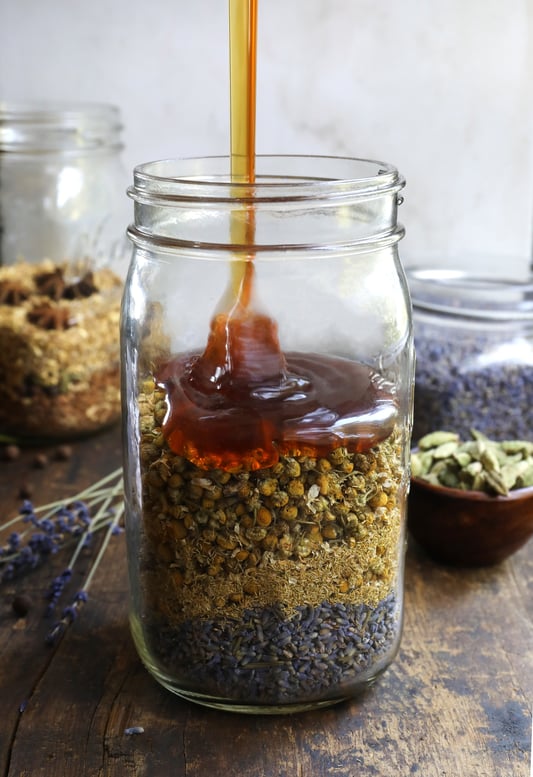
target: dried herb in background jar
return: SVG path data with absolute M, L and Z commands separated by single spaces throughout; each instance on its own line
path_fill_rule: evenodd
M 471 430 L 475 429 L 494 440 L 533 439 L 533 281 L 529 278 L 478 277 L 461 271 L 412 268 L 407 273 L 413 304 L 415 345 L 417 354 L 413 438 L 417 439 L 437 429 L 453 431 L 466 440 L 470 437 Z
M 120 412 L 119 377 L 119 313 L 126 256 L 124 230 L 127 217 L 124 173 L 121 163 L 120 116 L 116 107 L 96 104 L 0 104 L 0 433 L 19 440 L 73 438 L 97 431 L 118 419 Z

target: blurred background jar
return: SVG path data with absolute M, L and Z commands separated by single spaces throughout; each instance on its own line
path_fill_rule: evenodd
M 390 664 L 398 649 L 402 625 L 405 512 L 412 413 L 413 359 L 411 309 L 397 245 L 404 231 L 395 218 L 403 179 L 394 167 L 364 160 L 317 157 L 266 157 L 257 157 L 255 184 L 232 182 L 228 158 L 173 160 L 139 166 L 134 175 L 135 224 L 128 231 L 135 246 L 124 298 L 122 329 L 125 470 L 132 632 L 141 658 L 160 683 L 181 696 L 209 705 L 249 712 L 281 712 L 332 704 L 365 688 Z
M 451 269 L 428 269 L 414 267 L 406 271 L 413 303 L 415 345 L 417 353 L 413 441 L 432 431 L 443 430 L 456 432 L 464 439 L 470 439 L 470 430 L 474 428 L 494 440 L 517 439 L 533 439 L 533 279 L 526 273 L 509 277 L 492 272 L 483 275 Z
M 121 163 L 121 125 L 119 109 L 106 104 L 0 103 L 0 434 L 18 441 L 76 438 L 98 430 L 116 421 L 120 414 L 119 379 L 119 311 L 126 256 L 125 225 L 127 221 L 126 175 Z

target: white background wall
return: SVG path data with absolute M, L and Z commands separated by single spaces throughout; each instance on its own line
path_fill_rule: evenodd
M 531 257 L 533 207 L 533 0 L 259 0 L 258 123 L 257 152 L 344 154 L 375 158 L 395 164 L 408 179 L 401 214 L 408 235 L 401 249 L 405 262 L 485 263 L 503 254 L 513 263 L 526 267 Z M 115 102 L 122 110 L 125 126 L 125 162 L 128 168 L 142 161 L 171 156 L 227 153 L 229 146 L 227 0 L 2 0 L 0 7 L 0 99 L 76 99 Z

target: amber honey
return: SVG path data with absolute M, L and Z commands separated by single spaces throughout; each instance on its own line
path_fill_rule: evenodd
M 255 215 L 252 197 L 256 178 L 255 163 L 257 24 L 257 0 L 229 0 L 230 56 L 231 181 L 235 183 L 236 204 L 231 223 L 231 244 L 244 247 L 231 261 L 230 286 L 224 297 L 223 310 L 213 317 L 205 351 L 173 358 L 158 371 L 157 381 L 166 390 L 170 409 L 163 429 L 170 448 L 201 468 L 246 469 L 251 470 L 274 465 L 283 453 L 323 455 L 341 445 L 353 452 L 367 450 L 391 434 L 396 414 L 394 391 L 375 372 L 361 364 L 316 354 L 284 354 L 278 339 L 276 322 L 253 307 L 255 278 L 254 267 Z M 243 192 L 247 195 L 245 204 L 239 201 Z
M 150 672 L 169 690 L 208 706 L 260 714 L 302 710 L 332 704 L 365 688 L 383 671 L 395 655 L 401 633 L 403 541 L 412 360 L 409 313 L 395 248 L 402 231 L 396 224 L 394 200 L 403 183 L 393 168 L 364 160 L 255 156 L 257 0 L 230 0 L 231 150 L 230 159 L 179 161 L 143 165 L 132 194 L 139 206 L 130 232 L 136 247 L 123 316 L 125 437 L 130 443 L 126 464 L 130 571 L 133 591 L 132 632 L 140 654 Z

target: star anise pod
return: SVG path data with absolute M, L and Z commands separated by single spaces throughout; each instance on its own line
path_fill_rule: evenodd
M 36 307 L 27 313 L 27 318 L 29 322 L 43 329 L 50 330 L 65 330 L 73 326 L 74 322 L 71 317 L 69 309 L 65 307 L 53 306 L 48 304 L 44 304 Z
M 3 304 L 16 306 L 28 298 L 29 294 L 28 290 L 21 284 L 17 281 L 7 279 L 0 282 L 0 304 Z
M 58 301 L 62 297 L 66 287 L 66 283 L 63 276 L 63 271 L 61 268 L 57 268 L 50 272 L 41 273 L 35 276 L 34 280 L 38 290 L 41 294 L 49 296 L 53 300 Z
M 64 291 L 63 296 L 66 299 L 79 299 L 88 297 L 97 292 L 99 290 L 94 283 L 94 275 L 90 270 L 78 281 L 67 286 Z

